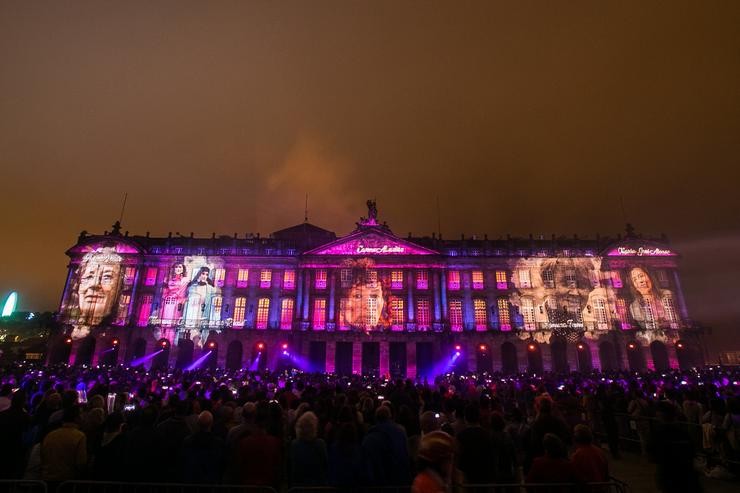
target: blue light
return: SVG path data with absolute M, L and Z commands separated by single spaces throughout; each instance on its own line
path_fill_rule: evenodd
M 17 303 L 17 299 L 18 297 L 17 292 L 13 291 L 8 296 L 3 306 L 2 312 L 0 316 L 4 317 L 8 317 L 15 311 Z

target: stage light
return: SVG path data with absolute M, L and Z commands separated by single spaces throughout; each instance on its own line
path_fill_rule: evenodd
M 260 351 L 264 350 L 265 345 L 264 344 L 263 342 L 258 342 L 256 346 L 257 350 Z
M 120 342 L 121 341 L 117 338 L 113 338 L 111 341 L 111 345 L 115 348 L 116 348 L 119 346 Z
M 531 343 L 529 345 L 528 343 L 527 349 L 531 352 L 533 352 L 537 350 L 537 346 L 535 344 Z
M 634 342 L 630 342 L 629 344 L 628 342 L 628 347 L 630 350 L 634 350 L 638 347 L 637 346 Z
M 283 342 L 281 346 L 284 351 L 288 349 L 289 346 L 287 342 Z
M 65 340 L 65 344 L 69 344 L 68 345 L 72 344 L 73 341 L 71 337 L 67 337 Z
M 167 340 L 163 340 L 160 342 L 160 346 L 164 349 L 165 349 L 169 346 L 169 342 Z
M 479 350 L 482 352 L 486 352 L 488 348 L 486 344 L 480 344 L 479 346 Z
M 462 348 L 460 344 L 456 344 L 454 347 L 455 350 L 459 352 Z
M 680 349 L 684 349 L 684 344 L 680 341 L 676 343 L 676 345 L 677 349 L 682 350 Z
M 577 348 L 579 351 L 583 351 L 585 349 L 585 345 L 581 343 L 579 343 L 577 344 Z
M 215 349 L 217 345 L 215 341 L 210 341 L 207 343 L 207 347 L 212 350 L 213 349 Z

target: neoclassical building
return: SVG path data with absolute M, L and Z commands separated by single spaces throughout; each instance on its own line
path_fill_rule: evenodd
M 250 234 L 204 238 L 178 235 L 159 237 L 122 235 L 119 223 L 102 235 L 81 234 L 76 245 L 66 251 L 71 260 L 58 317 L 65 332 L 54 340 L 49 352 L 49 362 L 69 361 L 74 364 L 126 364 L 188 368 L 202 365 L 235 368 L 269 369 L 298 368 L 308 371 L 426 377 L 447 371 L 556 372 L 597 369 L 664 369 L 702 363 L 701 331 L 691 323 L 681 288 L 678 256 L 664 237 L 649 239 L 636 235 L 629 225 L 625 237 L 584 239 L 573 237 L 484 238 L 400 237 L 378 219 L 374 201 L 368 201 L 368 213 L 346 237 L 305 222 L 262 237 Z

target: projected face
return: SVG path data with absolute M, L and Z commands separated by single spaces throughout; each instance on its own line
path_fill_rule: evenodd
M 79 269 L 79 280 L 77 292 L 80 312 L 83 322 L 90 323 L 97 323 L 105 316 L 110 314 L 117 298 L 121 275 L 121 257 L 115 254 L 95 253 L 85 257 Z
M 649 277 L 645 271 L 642 268 L 636 267 L 631 270 L 630 274 L 632 282 L 635 288 L 641 295 L 645 296 L 649 295 L 652 289 L 652 283 Z
M 383 314 L 385 311 L 385 301 L 383 295 L 383 290 L 379 284 L 374 285 L 356 284 L 350 290 L 347 298 L 348 300 L 344 314 L 344 318 L 347 323 L 352 326 L 368 328 L 380 325 L 383 319 Z

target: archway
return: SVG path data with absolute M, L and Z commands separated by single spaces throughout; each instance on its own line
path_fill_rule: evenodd
M 227 369 L 233 371 L 241 369 L 242 367 L 243 346 L 241 342 L 237 340 L 232 340 L 229 344 L 227 348 L 226 359 L 225 365 Z
M 99 357 L 99 364 L 105 366 L 115 366 L 118 362 L 118 358 L 120 350 L 120 340 L 117 338 L 112 338 L 108 344 L 108 348 L 103 351 L 102 352 Z
M 515 345 L 510 342 L 504 342 L 501 346 L 502 373 L 507 374 L 516 374 L 519 372 L 517 352 Z
M 188 339 L 180 339 L 178 343 L 178 348 L 176 362 L 175 367 L 179 369 L 183 369 L 187 368 L 191 364 L 193 360 L 194 348 L 194 344 L 192 340 Z
M 544 370 L 543 369 L 542 353 L 539 345 L 533 342 L 529 342 L 527 345 L 527 349 L 528 371 L 535 374 L 542 374 Z
M 80 341 L 76 354 L 75 361 L 75 365 L 79 366 L 84 365 L 90 365 L 92 361 L 95 350 L 96 345 L 96 341 L 94 337 L 88 335 Z
M 253 345 L 252 352 L 250 360 L 250 365 L 249 369 L 253 371 L 260 370 L 258 371 L 263 371 L 267 369 L 268 361 L 268 349 L 266 344 L 262 341 L 258 341 Z
M 665 344 L 659 341 L 653 341 L 650 345 L 650 349 L 653 360 L 654 366 L 655 371 L 666 371 L 670 369 L 669 360 L 667 350 Z
M 696 350 L 690 345 L 681 340 L 676 342 L 675 346 L 679 367 L 682 370 L 686 370 L 691 368 L 697 365 Z
M 578 367 L 579 371 L 584 372 L 589 372 L 593 370 L 593 365 L 592 358 L 591 349 L 588 344 L 584 342 L 580 342 L 576 345 L 578 360 Z
M 613 371 L 618 370 L 619 366 L 618 365 L 616 353 L 614 346 L 610 341 L 604 341 L 599 344 L 599 355 L 601 370 L 604 371 Z
M 627 344 L 627 355 L 629 367 L 631 371 L 641 372 L 646 370 L 646 366 L 642 348 L 639 343 L 632 341 Z
M 488 344 L 482 343 L 479 344 L 477 350 L 477 372 L 481 373 L 485 372 L 490 373 L 493 371 L 493 362 L 492 353 L 490 348 Z
M 566 342 L 562 339 L 554 339 L 551 343 L 550 347 L 552 362 L 552 371 L 559 373 L 568 373 L 570 370 L 567 358 L 567 347 Z

